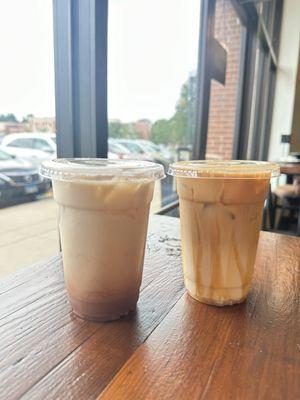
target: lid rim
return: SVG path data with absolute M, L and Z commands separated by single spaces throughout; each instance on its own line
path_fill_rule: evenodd
M 154 162 L 130 159 L 122 160 L 114 160 L 103 158 L 55 158 L 57 159 L 48 160 L 43 162 L 40 167 L 40 174 L 49 179 L 67 181 L 101 182 L 106 181 L 110 181 L 114 182 L 125 181 L 127 182 L 139 180 L 154 180 L 161 179 L 165 177 L 164 169 L 162 165 Z
M 269 179 L 280 175 L 280 169 L 278 164 L 264 161 L 242 160 L 194 160 L 190 161 L 180 161 L 169 165 L 168 174 L 177 177 L 193 178 L 236 179 Z

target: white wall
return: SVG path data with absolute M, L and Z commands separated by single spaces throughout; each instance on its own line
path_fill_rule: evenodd
M 269 160 L 277 160 L 281 155 L 280 140 L 282 134 L 290 134 L 291 132 L 295 92 L 297 70 L 300 40 L 300 0 L 284 0 L 280 42 L 279 51 L 278 67 L 277 72 L 272 122 L 271 129 L 271 136 L 269 152 Z

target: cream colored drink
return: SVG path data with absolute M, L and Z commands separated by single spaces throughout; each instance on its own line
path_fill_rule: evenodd
M 242 302 L 247 296 L 251 283 L 255 260 L 264 203 L 268 191 L 270 178 L 278 170 L 276 165 L 270 163 L 226 161 L 222 162 L 194 161 L 172 164 L 171 171 L 176 176 L 177 188 L 180 204 L 180 213 L 184 277 L 186 289 L 193 298 L 206 303 L 220 305 L 227 305 Z
M 62 250 L 64 269 L 65 283 L 74 312 L 81 317 L 93 320 L 113 320 L 135 309 L 138 298 L 142 275 L 149 210 L 154 188 L 154 180 L 163 176 L 162 167 L 154 163 L 122 161 L 91 160 L 87 166 L 82 160 L 70 162 L 79 165 L 77 174 L 72 178 L 53 179 L 53 186 L 54 198 L 58 205 L 58 219 Z M 63 164 L 58 162 L 58 169 Z

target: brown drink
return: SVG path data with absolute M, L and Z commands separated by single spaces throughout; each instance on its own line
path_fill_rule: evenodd
M 268 191 L 270 178 L 278 173 L 278 167 L 271 163 L 243 161 L 193 161 L 175 163 L 170 168 L 170 173 L 176 176 L 177 187 L 180 203 L 180 212 L 184 275 L 185 285 L 190 295 L 197 300 L 211 304 L 224 305 L 242 302 L 247 296 L 251 283 L 258 241 L 264 202 Z
M 54 197 L 58 205 L 58 218 L 63 258 L 65 282 L 74 312 L 82 318 L 99 321 L 116 319 L 135 309 L 138 298 L 142 275 L 146 237 L 150 204 L 153 196 L 154 181 L 164 176 L 162 167 L 154 163 L 134 161 L 114 161 L 91 159 L 79 159 L 69 160 L 59 159 L 43 163 L 42 174 L 52 178 Z

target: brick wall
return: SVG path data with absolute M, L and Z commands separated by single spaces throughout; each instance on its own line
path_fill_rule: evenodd
M 207 143 L 206 158 L 219 158 L 232 159 L 233 136 L 235 123 L 236 106 L 238 82 L 238 71 L 240 55 L 241 31 L 241 26 L 236 14 L 229 0 L 217 0 L 216 5 L 215 36 L 227 50 L 227 65 L 225 86 L 215 81 L 211 81 L 211 90 L 209 120 Z
M 133 127 L 134 130 L 139 134 L 140 138 L 145 140 L 149 140 L 150 135 L 151 131 L 151 127 L 152 125 L 150 120 L 140 120 L 136 122 L 134 122 L 132 123 Z

